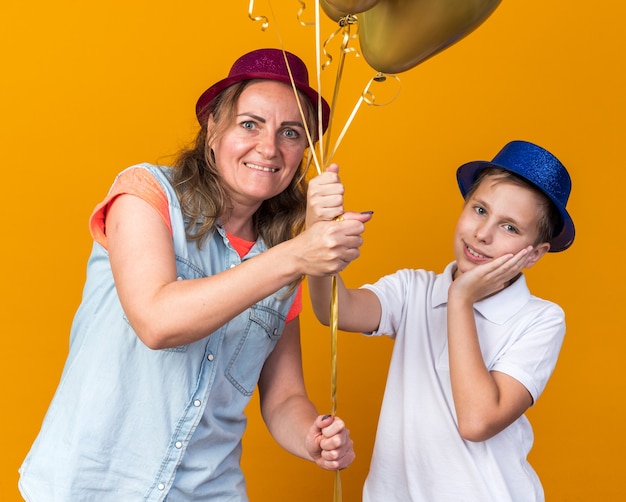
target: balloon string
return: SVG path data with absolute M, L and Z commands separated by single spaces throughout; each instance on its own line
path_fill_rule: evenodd
M 332 55 L 327 51 L 327 47 L 334 38 L 341 34 L 342 38 L 339 50 L 340 52 L 340 57 L 336 75 L 332 101 L 331 102 L 329 123 L 326 135 L 326 151 L 330 150 L 331 134 L 332 127 L 334 120 L 334 113 L 337 107 L 340 86 L 344 70 L 346 54 L 352 52 L 356 53 L 358 58 L 358 52 L 353 48 L 348 46 L 350 41 L 356 38 L 356 34 L 352 34 L 352 26 L 358 26 L 356 16 L 348 15 L 338 21 L 339 28 L 327 38 L 322 47 L 326 60 L 320 67 L 322 69 L 329 67 L 333 59 Z M 330 163 L 332 156 L 327 160 Z
M 331 413 L 335 417 L 337 409 L 337 340 L 338 318 L 338 300 L 337 277 L 332 275 L 331 282 L 330 320 L 331 350 Z M 333 498 L 334 502 L 341 502 L 342 498 L 342 492 L 341 485 L 340 472 L 338 469 L 335 473 L 334 496 Z
M 374 106 L 375 96 L 368 91 L 372 83 L 384 81 L 386 76 L 380 73 L 371 79 L 362 93 L 340 134 L 327 161 L 324 158 L 324 151 L 322 114 L 321 68 L 320 9 L 319 0 L 315 0 L 316 58 L 318 102 L 318 119 L 319 157 L 324 165 L 330 162 L 338 148 L 363 101 Z M 338 300 L 337 277 L 332 275 L 331 282 L 330 320 L 331 348 L 331 414 L 336 417 L 337 407 L 337 340 L 338 318 Z M 345 55 L 355 50 L 347 47 L 349 42 L 353 37 L 350 33 L 350 25 L 356 23 L 356 18 L 348 17 L 340 23 L 341 29 L 335 33 L 343 32 L 343 37 L 339 67 L 337 73 L 326 139 L 326 151 L 330 145 L 330 133 L 334 109 L 335 111 L 345 60 Z M 315 149 L 289 63 L 280 32 L 277 25 L 276 31 L 298 107 L 305 126 L 305 130 L 309 146 L 309 157 L 313 159 L 319 176 L 321 168 Z M 334 492 L 334 502 L 342 502 L 342 490 L 340 472 L 338 469 L 335 473 Z M 248 17 L 254 21 L 264 21 L 262 27 L 263 32 L 268 26 L 268 18 L 264 16 L 253 17 L 254 0 L 250 0 Z M 301 8 L 298 12 L 298 21 L 304 26 L 308 25 L 302 22 L 301 17 L 306 7 L 305 3 L 299 0 Z M 272 4 L 270 0 L 269 5 L 272 17 L 275 20 Z M 324 45 L 328 44 L 330 38 Z
M 341 81 L 345 64 L 346 53 L 353 51 L 347 47 L 350 40 L 351 39 L 350 28 L 353 23 L 348 23 L 346 22 L 335 34 L 339 33 L 339 31 L 343 32 L 342 43 L 340 49 L 340 57 L 338 67 L 337 69 L 330 114 L 329 124 L 326 137 L 326 150 L 328 151 L 330 147 L 331 131 L 333 122 L 334 112 L 336 109 Z M 325 47 L 335 35 L 333 35 L 324 43 L 324 50 L 330 60 L 332 57 L 326 53 Z M 329 60 L 326 64 L 329 64 Z
M 358 20 L 356 16 L 349 15 L 339 20 L 339 24 L 340 28 L 331 35 L 326 41 L 324 45 L 324 51 L 327 56 L 327 60 L 324 66 L 329 66 L 332 60 L 332 56 L 325 50 L 328 45 L 340 32 L 342 35 L 342 40 L 340 48 L 340 58 L 336 74 L 336 78 L 332 102 L 330 119 L 326 139 L 326 151 L 330 150 L 331 130 L 334 115 L 337 105 L 339 90 L 344 70 L 346 54 L 353 52 L 359 57 L 359 52 L 352 47 L 348 47 L 350 41 L 356 38 L 358 30 Z M 349 128 L 353 121 L 355 116 L 363 102 L 369 105 L 375 106 L 375 96 L 370 92 L 370 88 L 374 82 L 378 83 L 387 81 L 388 75 L 378 72 L 375 76 L 371 78 L 362 92 L 353 110 L 345 124 L 333 147 L 331 154 L 327 157 L 327 163 L 330 163 Z M 395 100 L 399 94 L 399 89 L 396 94 L 387 104 Z M 395 75 L 391 75 L 392 78 L 399 82 L 399 78 Z M 353 34 L 352 31 L 353 25 L 357 31 Z
M 305 132 L 309 146 L 310 155 L 315 165 L 318 176 L 322 172 L 318 156 L 316 155 L 315 148 L 307 123 L 299 95 L 287 56 L 283 40 L 276 22 L 276 34 L 281 48 L 293 91 L 295 96 L 298 108 L 303 121 Z M 275 16 L 271 0 L 268 2 L 272 17 L 275 21 Z M 251 0 L 251 8 L 254 1 L 255 0 Z M 320 126 L 320 135 L 321 133 L 321 124 Z M 317 93 L 321 96 L 321 92 Z M 318 105 L 318 109 L 322 107 Z M 320 99 L 320 105 L 321 103 L 321 97 Z
M 334 495 L 333 500 L 334 498 L 334 502 L 341 502 L 342 500 L 342 490 L 340 472 L 338 469 L 335 473 Z
M 320 4 L 319 0 L 315 0 L 315 30 L 316 66 L 317 87 L 318 97 L 317 107 L 318 115 L 318 121 L 317 119 L 320 156 L 322 165 L 326 165 L 324 151 L 324 144 L 322 140 L 323 132 L 323 118 L 322 97 L 321 74 L 321 56 L 320 52 L 321 42 Z
M 399 78 L 397 76 L 384 74 L 379 72 L 375 76 L 371 78 L 357 101 L 341 132 L 336 141 L 333 149 L 328 158 L 328 162 L 332 162 L 331 161 L 349 128 L 358 110 L 363 102 L 371 106 L 385 106 L 394 101 L 399 94 L 399 89 L 392 99 L 385 103 L 379 104 L 375 103 L 376 98 L 369 90 L 373 82 L 384 82 L 389 76 L 399 82 Z
M 330 327 L 331 339 L 331 412 L 333 416 L 336 412 L 337 406 L 337 341 L 338 317 L 338 303 L 337 280 L 336 276 L 332 276 L 331 281 Z
M 357 102 L 345 124 L 341 132 L 336 141 L 332 151 L 328 158 L 328 162 L 331 162 L 333 157 L 342 141 L 344 137 L 364 99 L 362 94 L 357 101 Z

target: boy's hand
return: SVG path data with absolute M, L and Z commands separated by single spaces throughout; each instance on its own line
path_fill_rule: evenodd
M 532 245 L 519 251 L 516 255 L 508 254 L 495 259 L 487 263 L 477 266 L 471 270 L 462 274 L 453 281 L 448 294 L 460 297 L 473 304 L 505 288 L 509 283 L 513 279 L 520 273 L 525 266 L 532 250 Z
M 339 178 L 338 172 L 339 168 L 337 164 L 331 164 L 325 172 L 312 179 L 309 184 L 307 195 L 306 227 L 308 228 L 318 221 L 330 221 L 342 215 L 344 211 L 343 202 L 344 187 Z
M 336 470 L 345 468 L 349 466 L 355 458 L 355 454 L 353 448 L 353 443 L 350 437 L 350 433 L 341 419 L 330 415 L 318 417 L 310 429 L 306 439 L 306 447 L 311 457 L 321 468 L 329 470 Z

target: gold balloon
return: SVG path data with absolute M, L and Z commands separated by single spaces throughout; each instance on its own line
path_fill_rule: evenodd
M 380 72 L 392 74 L 404 72 L 455 43 L 475 29 L 495 10 L 501 0 L 380 0 L 374 7 L 358 15 L 359 25 L 359 38 L 362 55 L 371 67 Z
M 338 22 L 342 18 L 346 16 L 345 13 L 338 10 L 331 6 L 328 2 L 324 0 L 320 0 L 320 5 L 327 16 L 333 20 L 333 21 Z
M 332 7 L 338 11 L 348 14 L 357 14 L 368 10 L 378 3 L 381 0 L 328 0 L 324 3 L 328 3 Z
M 348 14 L 357 14 L 365 11 L 371 8 L 381 0 L 320 0 L 320 4 L 323 10 L 329 17 L 335 21 L 337 21 Z

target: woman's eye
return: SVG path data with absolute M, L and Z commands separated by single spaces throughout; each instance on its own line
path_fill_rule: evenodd
M 255 125 L 253 121 L 243 121 L 241 124 L 242 128 L 246 129 L 251 130 L 255 128 Z
M 286 129 L 283 134 L 288 138 L 294 138 L 292 139 L 298 138 L 301 136 L 300 135 L 296 130 L 292 129 Z

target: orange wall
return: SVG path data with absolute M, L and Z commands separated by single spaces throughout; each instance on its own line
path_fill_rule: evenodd
M 620 214 L 626 177 L 619 155 L 625 143 L 624 3 L 617 0 L 584 3 L 565 0 L 505 0 L 479 30 L 439 55 L 400 75 L 402 89 L 397 101 L 386 107 L 362 107 L 337 153 L 350 209 L 375 211 L 360 259 L 344 275 L 355 286 L 402 267 L 442 268 L 451 258 L 451 233 L 461 204 L 453 172 L 464 161 L 490 158 L 510 139 L 528 139 L 551 149 L 570 169 L 574 182 L 570 208 L 577 226 L 577 240 L 568 252 L 547 256 L 528 276 L 535 293 L 561 303 L 567 314 L 568 334 L 556 372 L 530 416 L 537 438 L 530 459 L 542 478 L 549 501 L 616 500 L 626 497 L 623 481 L 626 409 L 623 367 L 626 328 L 619 293 L 624 282 L 623 257 L 626 241 Z M 5 453 L 0 460 L 0 500 L 17 500 L 17 469 L 34 438 L 57 383 L 66 356 L 71 319 L 79 301 L 90 244 L 86 223 L 91 210 L 106 192 L 115 174 L 130 163 L 161 160 L 190 139 L 196 130 L 193 107 L 201 90 L 227 72 L 232 61 L 244 51 L 263 46 L 278 46 L 277 27 L 286 47 L 314 64 L 314 32 L 296 23 L 297 2 L 274 2 L 277 19 L 265 33 L 247 18 L 247 2 L 136 0 L 93 3 L 59 0 L 55 2 L 3 0 L 0 6 L 2 73 L 0 80 L 1 152 L 3 161 L 2 258 L 4 265 L 0 366 Z M 357 501 L 366 475 L 392 342 L 341 333 L 339 348 L 339 412 L 351 427 L 359 458 L 342 475 L 345 501 Z M 253 400 L 243 462 L 252 500 L 331 500 L 334 476 L 281 451 L 267 435 Z M 311 395 L 323 413 L 329 410 L 329 346 L 327 330 L 316 323 L 306 302 L 303 315 L 305 368 Z M 363 60 L 348 60 L 334 126 L 339 129 L 372 71 Z M 331 74 L 323 76 L 323 92 L 330 98 Z M 257 12 L 271 14 L 265 1 L 258 0 Z M 323 22 L 323 39 L 331 33 L 330 23 Z

